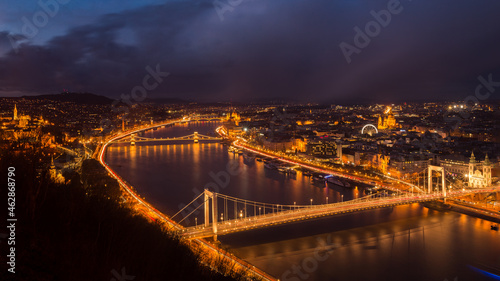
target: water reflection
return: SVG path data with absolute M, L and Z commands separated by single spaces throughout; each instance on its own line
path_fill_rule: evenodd
M 224 245 L 233 249 L 238 255 L 283 280 L 453 280 L 482 280 L 480 276 L 468 269 L 469 264 L 496 269 L 500 268 L 500 234 L 489 230 L 489 222 L 450 212 L 446 213 L 430 210 L 418 204 L 371 210 L 358 213 L 303 222 L 220 237 Z M 325 203 L 328 198 L 329 203 L 350 200 L 365 195 L 364 186 L 351 182 L 352 189 L 324 183 L 313 183 L 299 171 L 293 178 L 274 170 L 265 169 L 262 162 L 250 161 L 237 154 L 230 153 L 220 144 L 158 144 L 152 146 L 112 145 L 108 152 L 107 161 L 116 171 L 136 188 L 140 194 L 160 210 L 171 215 L 179 211 L 179 205 L 188 203 L 206 187 L 219 189 L 221 193 L 250 200 L 277 204 L 304 205 Z M 326 260 L 318 262 L 316 270 L 307 273 L 307 279 L 291 275 L 286 279 L 282 275 L 294 266 L 303 266 L 304 261 L 311 257 L 322 241 L 328 241 L 332 251 Z M 189 124 L 161 129 L 145 133 L 146 137 L 184 136 L 196 131 L 205 134 L 217 127 L 217 122 L 207 124 Z M 226 179 L 221 175 L 227 172 L 228 163 L 235 165 L 239 173 Z M 229 217 L 234 217 L 241 207 L 228 206 Z M 196 215 L 200 223 L 202 213 Z

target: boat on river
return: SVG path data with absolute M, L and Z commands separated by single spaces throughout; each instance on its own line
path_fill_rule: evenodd
M 270 162 L 265 162 L 264 167 L 268 169 L 274 170 L 277 169 L 276 165 L 274 163 Z
M 326 175 L 326 181 L 333 184 L 341 187 L 345 187 L 344 183 L 337 177 L 332 175 L 328 175 L 327 177 Z
M 327 175 L 320 173 L 312 173 L 312 180 L 316 182 L 321 182 L 319 181 L 324 182 L 325 180 L 325 176 Z

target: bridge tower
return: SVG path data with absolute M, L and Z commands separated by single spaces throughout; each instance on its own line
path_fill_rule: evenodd
M 444 167 L 429 165 L 428 168 L 428 193 L 430 193 L 431 192 L 433 183 L 432 182 L 432 172 L 435 171 L 441 172 L 442 189 L 443 195 L 445 198 L 446 196 L 445 175 Z
M 204 194 L 204 221 L 205 227 L 208 227 L 210 222 L 210 199 L 212 202 L 212 222 L 213 234 L 216 235 L 217 233 L 217 197 L 215 193 L 209 191 L 209 190 L 205 189 Z
M 197 133 L 195 130 L 194 134 L 193 139 L 194 137 L 194 143 L 198 143 L 199 141 L 198 131 Z
M 485 159 L 483 163 L 483 171 L 484 185 L 487 186 L 491 186 L 492 182 L 491 175 L 491 163 L 489 160 L 488 154 L 486 154 Z

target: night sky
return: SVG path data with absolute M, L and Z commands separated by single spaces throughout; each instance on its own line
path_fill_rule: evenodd
M 399 4 L 392 0 L 217 0 L 219 10 L 215 9 L 213 0 L 182 1 L 136 0 L 81 1 L 73 0 L 41 0 L 48 5 L 45 9 L 34 0 L 26 1 L 0 0 L 0 96 L 13 96 L 59 93 L 66 89 L 72 92 L 89 92 L 116 98 L 123 94 L 130 95 L 133 88 L 142 85 L 148 66 L 170 73 L 157 87 L 146 92 L 148 98 L 178 98 L 205 101 L 243 101 L 282 98 L 299 101 L 332 102 L 358 102 L 375 101 L 390 102 L 439 99 L 462 100 L 473 94 L 480 76 L 500 82 L 500 0 L 402 0 Z M 367 24 L 372 28 L 370 41 L 355 45 L 356 26 L 364 31 Z M 385 26 L 371 23 L 375 17 L 370 13 L 388 9 L 388 4 L 394 13 L 388 23 L 385 10 L 379 15 Z M 343 42 L 352 47 L 347 60 L 339 45 Z M 499 99 L 499 86 L 490 99 Z

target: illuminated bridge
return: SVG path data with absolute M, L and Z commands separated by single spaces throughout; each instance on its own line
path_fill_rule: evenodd
M 318 205 L 313 205 L 311 200 L 311 205 L 285 205 L 264 203 L 246 200 L 217 193 L 206 190 L 185 207 L 171 218 L 183 213 L 184 218 L 178 222 L 181 223 L 199 209 L 203 208 L 204 220 L 199 224 L 195 218 L 195 224 L 180 231 L 181 236 L 191 239 L 222 235 L 281 224 L 327 216 L 384 207 L 389 207 L 420 202 L 424 202 L 463 196 L 470 194 L 499 192 L 497 187 L 478 189 L 463 189 L 458 191 L 425 193 L 414 194 L 410 193 L 403 193 L 396 195 L 382 195 L 378 194 L 344 202 Z M 196 202 L 203 194 L 203 200 L 201 204 Z
M 223 121 L 224 119 L 223 117 L 217 116 L 211 115 L 213 116 L 207 115 L 194 115 L 192 116 L 187 116 L 183 118 L 184 123 L 185 122 L 190 121 Z
M 198 132 L 194 132 L 194 133 L 189 135 L 180 137 L 162 138 L 151 138 L 143 137 L 132 134 L 124 138 L 116 140 L 111 143 L 129 143 L 133 145 L 137 143 L 158 142 L 181 141 L 194 141 L 196 144 L 200 141 L 219 141 L 223 138 L 210 136 L 199 134 Z

